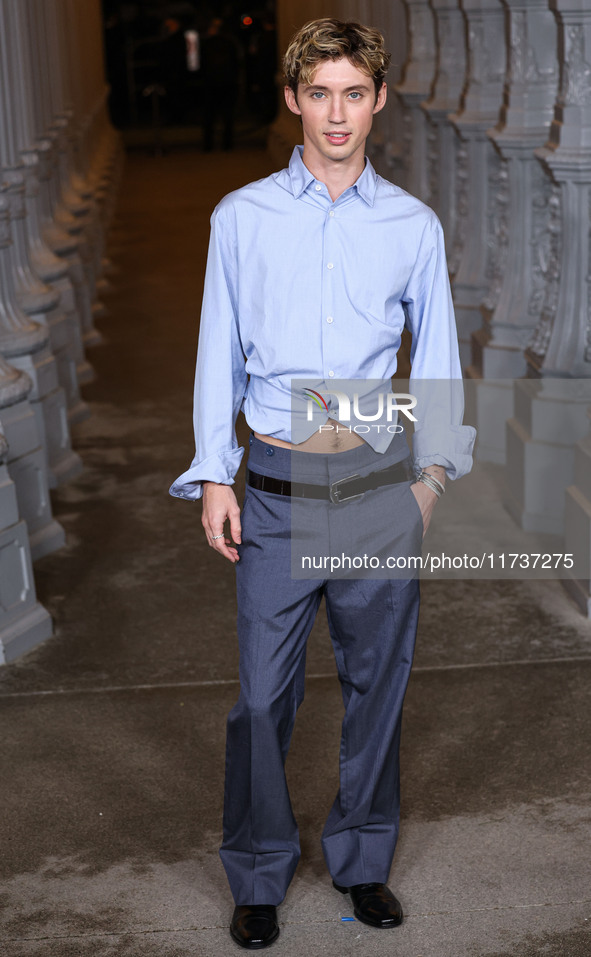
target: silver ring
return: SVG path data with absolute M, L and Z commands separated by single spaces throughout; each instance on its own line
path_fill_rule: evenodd
M 212 536 L 212 541 L 219 539 L 224 537 L 224 533 L 223 533 L 219 535 Z

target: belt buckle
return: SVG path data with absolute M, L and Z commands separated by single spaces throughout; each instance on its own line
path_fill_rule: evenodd
M 329 493 L 330 501 L 334 504 L 340 504 L 340 503 L 362 497 L 364 492 L 359 493 L 352 495 L 343 495 L 337 487 L 362 477 L 357 473 L 331 483 L 329 487 Z

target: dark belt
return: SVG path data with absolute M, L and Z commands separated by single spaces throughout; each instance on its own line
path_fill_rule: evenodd
M 386 468 L 372 473 L 364 477 L 354 474 L 336 481 L 327 486 L 293 482 L 254 472 L 247 468 L 246 482 L 252 487 L 260 490 L 293 497 L 325 500 L 337 504 L 360 496 L 367 491 L 381 487 L 410 480 L 413 476 L 409 458 Z

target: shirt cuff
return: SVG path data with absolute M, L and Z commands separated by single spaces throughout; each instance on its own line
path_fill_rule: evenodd
M 239 468 L 244 452 L 244 446 L 235 449 L 214 454 L 199 462 L 193 461 L 190 468 L 179 476 L 172 484 L 169 489 L 169 494 L 176 497 L 192 501 L 200 499 L 203 494 L 203 481 L 210 481 L 220 484 L 230 485 L 234 484 L 234 478 Z
M 423 469 L 429 465 L 440 465 L 445 468 L 447 476 L 450 480 L 459 478 L 470 472 L 473 464 L 472 452 L 476 436 L 476 429 L 467 425 L 460 426 L 450 426 L 443 436 L 439 430 L 436 436 L 424 429 L 416 430 L 413 436 L 413 454 L 415 466 Z

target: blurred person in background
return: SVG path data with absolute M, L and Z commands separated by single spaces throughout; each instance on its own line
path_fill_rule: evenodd
M 218 120 L 222 125 L 222 149 L 231 150 L 234 144 L 235 111 L 239 85 L 240 71 L 240 51 L 236 40 L 224 30 L 224 22 L 216 17 L 210 23 L 206 33 L 201 39 L 200 52 L 200 72 L 202 83 L 202 106 L 203 148 L 207 153 L 214 148 L 215 131 Z
M 277 112 L 277 98 L 276 75 L 278 66 L 277 57 L 277 37 L 274 19 L 269 15 L 265 15 L 252 33 L 247 49 L 246 60 L 247 90 L 248 100 L 251 105 L 256 116 L 265 124 L 270 123 L 274 120 Z

